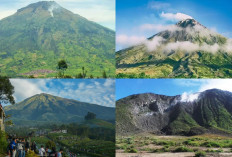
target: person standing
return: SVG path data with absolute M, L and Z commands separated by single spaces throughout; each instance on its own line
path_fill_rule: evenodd
M 49 155 L 48 148 L 46 146 L 45 151 L 45 157 L 48 157 Z
M 25 144 L 25 149 L 26 153 L 29 152 L 30 147 L 29 140 L 27 140 L 27 142 Z
M 25 152 L 25 146 L 26 144 L 25 139 L 22 139 L 22 142 L 21 142 L 23 146 L 22 155 L 22 157 L 25 157 L 26 153 Z
M 63 149 L 61 147 L 60 150 L 57 154 L 57 157 L 62 157 Z
M 52 150 L 50 154 L 48 155 L 51 157 L 56 157 L 56 148 L 54 147 L 52 147 Z
M 10 157 L 15 157 L 16 151 L 16 142 L 17 144 L 16 139 L 13 139 L 10 144 Z
M 18 155 L 18 157 L 23 157 L 23 147 L 24 147 L 22 142 L 21 139 L 18 143 L 17 149 Z
M 39 156 L 43 157 L 44 155 L 45 157 L 45 150 L 43 145 L 41 145 L 41 148 L 39 150 Z
M 32 144 L 31 149 L 33 151 L 36 153 L 36 145 L 35 140 Z

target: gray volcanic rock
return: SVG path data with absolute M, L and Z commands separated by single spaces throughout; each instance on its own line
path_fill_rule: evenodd
M 127 97 L 122 99 L 118 100 L 116 104 L 116 126 L 117 134 L 120 135 L 134 134 L 142 132 L 146 132 L 158 134 L 173 134 L 184 135 L 199 134 L 213 130 L 216 132 L 225 133 L 229 133 L 232 129 L 232 93 L 216 89 L 212 89 L 199 93 L 195 93 L 196 99 L 183 99 L 183 97 L 179 95 L 175 96 L 168 96 L 160 95 L 149 93 L 133 95 Z

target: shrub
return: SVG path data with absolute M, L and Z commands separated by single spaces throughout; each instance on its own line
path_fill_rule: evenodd
M 221 144 L 220 144 L 216 142 L 205 142 L 201 144 L 201 146 L 212 147 L 221 147 Z
M 6 152 L 8 143 L 7 142 L 7 138 L 5 132 L 4 132 L 0 130 L 0 153 L 5 153 Z
M 195 153 L 195 157 L 206 157 L 206 152 L 202 151 L 199 151 Z
M 134 148 L 127 148 L 125 152 L 132 153 L 138 153 L 138 151 Z

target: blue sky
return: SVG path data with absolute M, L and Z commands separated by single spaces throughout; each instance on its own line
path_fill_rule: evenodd
M 123 98 L 130 95 L 144 93 L 152 93 L 166 95 L 170 96 L 181 95 L 185 93 L 190 94 L 196 93 L 197 92 L 201 92 L 206 90 L 215 88 L 223 90 L 231 91 L 232 93 L 232 79 L 117 79 L 116 84 L 116 100 Z
M 36 95 L 36 94 L 45 93 L 51 94 L 55 96 L 77 100 L 84 102 L 87 102 L 104 106 L 113 107 L 115 106 L 115 80 L 111 79 L 10 79 L 11 82 L 14 87 L 15 91 L 14 95 L 16 102 L 19 102 L 29 97 Z
M 98 23 L 113 30 L 115 30 L 115 0 L 54 0 L 63 7 L 90 20 Z M 0 3 L 0 19 L 1 19 L 10 15 L 14 14 L 17 10 L 30 4 L 33 3 L 40 1 L 41 0 L 1 0 Z
M 160 27 L 164 27 L 168 25 L 174 24 L 180 20 L 172 18 L 167 18 L 167 15 L 174 15 L 178 13 L 184 14 L 192 17 L 202 24 L 208 28 L 213 30 L 229 38 L 232 38 L 232 29 L 231 31 L 232 23 L 232 0 L 158 0 L 116 0 L 116 22 L 117 44 L 117 50 L 127 47 L 137 42 L 153 35 L 161 31 L 163 29 Z M 143 26 L 147 26 L 150 25 L 154 25 L 153 29 Z

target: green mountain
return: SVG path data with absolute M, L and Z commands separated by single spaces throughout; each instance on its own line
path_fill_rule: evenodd
M 116 104 L 116 131 L 118 135 L 122 135 L 135 134 L 145 132 L 158 134 L 181 135 L 194 135 L 206 133 L 221 134 L 232 134 L 232 92 L 224 91 L 216 89 L 212 89 L 199 93 L 195 93 L 194 95 L 190 95 L 184 99 L 183 96 L 178 95 L 176 96 L 171 96 L 159 95 L 150 93 L 140 94 L 129 96 L 125 98 L 118 100 Z
M 82 66 L 88 71 L 87 76 L 93 75 L 95 77 L 101 77 L 104 70 L 106 71 L 107 76 L 114 77 L 115 71 L 115 32 L 96 23 L 88 20 L 81 16 L 73 13 L 57 4 L 55 1 L 42 1 L 37 3 L 32 4 L 20 9 L 13 15 L 0 20 L 0 68 L 2 75 L 6 75 L 12 77 L 27 77 L 30 75 L 34 75 L 34 77 L 52 77 L 56 76 L 57 62 L 62 59 L 65 59 L 68 65 L 66 75 L 74 76 L 81 72 Z
M 4 109 L 7 115 L 11 115 L 11 119 L 12 119 L 14 124 L 19 125 L 34 125 L 48 123 L 62 123 L 83 122 L 84 118 L 87 114 L 89 112 L 95 113 L 97 118 L 96 123 L 102 121 L 100 120 L 107 121 L 111 121 L 115 119 L 115 108 L 106 107 L 98 105 L 87 103 L 69 99 L 67 99 L 47 94 L 39 94 L 26 99 L 25 100 L 14 105 L 6 106 Z
M 193 19 L 187 19 L 177 23 L 177 24 L 149 38 L 140 44 L 117 52 L 116 55 L 117 78 L 188 78 L 230 78 L 232 75 L 232 51 L 231 47 L 232 43 L 231 40 L 219 34 L 208 29 L 195 20 Z

